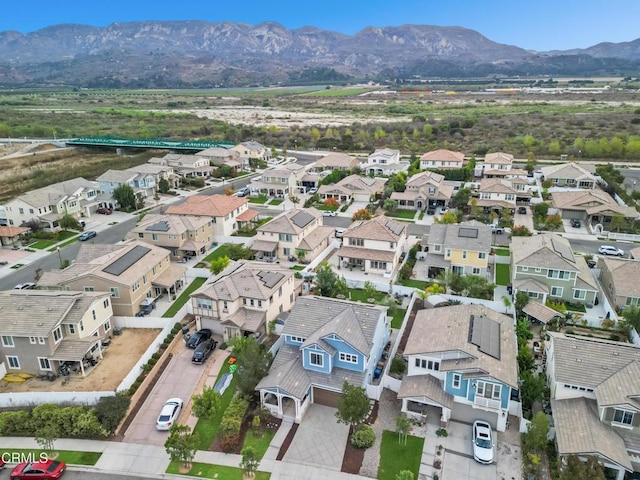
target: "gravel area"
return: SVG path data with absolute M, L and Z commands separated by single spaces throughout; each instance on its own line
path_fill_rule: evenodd
M 360 475 L 372 478 L 377 478 L 379 462 L 380 462 L 380 451 L 382 434 L 384 430 L 396 431 L 396 419 L 400 414 L 402 402 L 397 399 L 395 392 L 385 388 L 381 396 L 379 403 L 379 409 L 376 421 L 372 426 L 376 435 L 376 439 L 374 445 L 365 451 L 363 462 L 360 471 Z

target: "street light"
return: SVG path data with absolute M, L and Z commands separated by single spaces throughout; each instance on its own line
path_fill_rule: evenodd
M 58 245 L 57 250 L 59 258 L 60 265 L 60 269 L 63 269 L 63 264 L 62 260 L 60 247 Z

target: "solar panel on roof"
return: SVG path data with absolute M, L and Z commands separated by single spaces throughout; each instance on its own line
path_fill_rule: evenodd
M 138 261 L 151 251 L 151 249 L 143 246 L 135 246 L 135 247 L 103 269 L 102 271 L 116 276 L 120 275 Z
M 167 221 L 163 220 L 149 226 L 144 230 L 149 231 L 156 231 L 165 232 L 169 231 L 169 225 Z
M 314 220 L 314 217 L 307 212 L 302 211 L 298 213 L 291 217 L 291 221 L 297 226 L 301 228 L 305 227 L 307 225 L 312 221 Z
M 458 237 L 463 238 L 478 238 L 478 229 L 476 228 L 460 228 L 458 231 Z
M 404 228 L 404 226 L 396 222 L 392 221 L 388 221 L 385 226 L 390 230 L 396 235 L 400 235 L 402 232 Z
M 500 360 L 500 323 L 483 316 L 477 317 L 471 316 L 469 338 L 469 342 L 477 346 L 481 352 Z
M 284 274 L 277 272 L 272 272 L 262 271 L 258 273 L 258 276 L 267 288 L 272 288 L 280 282 L 284 278 Z

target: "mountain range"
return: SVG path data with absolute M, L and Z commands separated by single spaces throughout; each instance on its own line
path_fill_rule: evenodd
M 640 64 L 640 39 L 623 43 L 602 43 L 589 48 L 566 51 L 532 52 L 515 46 L 496 43 L 475 31 L 466 28 L 419 25 L 407 25 L 378 28 L 368 27 L 351 36 L 310 26 L 292 30 L 272 21 L 256 25 L 228 22 L 211 23 L 202 21 L 143 21 L 114 24 L 104 27 L 70 24 L 55 25 L 28 34 L 12 31 L 0 32 L 0 86 L 68 86 L 98 88 L 114 88 L 225 87 L 282 84 L 336 83 L 369 80 L 382 81 L 413 78 L 490 78 L 495 76 L 630 75 L 637 76 Z

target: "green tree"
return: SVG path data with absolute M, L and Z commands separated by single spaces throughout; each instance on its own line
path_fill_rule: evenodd
M 589 456 L 584 463 L 577 455 L 570 455 L 565 458 L 565 462 L 562 466 L 560 475 L 557 480 L 574 480 L 578 479 L 601 480 L 607 480 L 603 466 L 598 461 L 597 457 L 593 456 Z
M 477 219 L 482 217 L 483 216 L 483 212 L 482 207 L 478 206 L 477 203 L 477 198 L 473 197 L 475 198 L 471 198 L 470 203 L 470 217 L 473 219 Z
M 443 224 L 453 224 L 458 223 L 458 217 L 455 211 L 450 210 L 441 215 L 440 219 L 436 218 L 434 223 Z
M 519 372 L 522 374 L 526 371 L 532 371 L 535 367 L 535 361 L 532 354 L 531 350 L 528 348 L 520 348 L 517 355 L 517 360 L 519 368 Z
M 233 344 L 233 353 L 236 359 L 237 371 L 237 385 L 242 394 L 248 397 L 254 397 L 256 394 L 255 388 L 259 381 L 268 374 L 272 358 L 271 354 L 264 344 L 258 342 L 253 335 L 245 337 L 235 337 L 232 342 Z
M 174 424 L 170 428 L 168 437 L 164 445 L 167 453 L 169 454 L 172 461 L 181 462 L 185 468 L 190 468 L 198 446 L 198 438 L 197 434 L 192 433 L 191 428 L 187 425 Z
M 76 230 L 80 231 L 82 228 L 78 220 L 75 216 L 69 214 L 65 214 L 60 220 L 60 227 L 65 230 Z
M 330 297 L 335 297 L 339 278 L 338 274 L 336 273 L 328 262 L 322 262 L 317 268 L 315 281 L 319 288 L 321 296 Z
M 504 295 L 506 296 L 502 296 L 502 300 L 505 307 L 505 313 L 508 313 L 508 309 L 511 307 L 512 303 L 508 296 Z
M 622 315 L 624 319 L 630 326 L 634 328 L 638 331 L 640 331 L 640 306 L 629 306 L 622 311 Z
M 199 418 L 213 418 L 219 410 L 220 406 L 220 394 L 211 386 L 207 386 L 205 385 L 201 393 L 192 396 L 192 413 Z
M 533 207 L 534 214 L 536 217 L 540 217 L 544 221 L 548 214 L 549 206 L 547 203 L 542 202 L 537 204 Z
M 373 283 L 367 280 L 364 284 L 363 288 L 364 292 L 366 298 L 375 298 L 375 296 L 379 293 L 377 289 L 375 287 Z
M 388 212 L 395 212 L 397 209 L 397 205 L 398 207 L 397 201 L 389 198 L 384 201 L 383 205 L 383 209 Z
M 619 232 L 627 227 L 627 223 L 628 223 L 624 216 L 624 215 L 618 213 L 614 213 L 611 220 L 610 229 L 616 231 L 614 232 Z
M 234 260 L 235 261 L 243 259 L 249 260 L 249 259 L 253 258 L 253 253 L 250 248 L 245 247 L 243 244 L 227 244 L 227 254 L 230 260 Z
M 126 184 L 122 184 L 114 189 L 112 195 L 115 201 L 123 208 L 128 209 L 135 210 L 137 205 L 136 198 L 134 191 L 132 187 Z
M 120 423 L 125 416 L 130 405 L 131 398 L 129 396 L 121 395 L 114 395 L 116 396 L 104 397 L 100 398 L 100 399 L 94 408 L 94 412 L 98 420 L 102 425 L 110 434 L 115 432 Z
M 158 183 L 158 189 L 160 193 L 164 194 L 168 193 L 170 189 L 170 185 L 168 181 L 164 178 L 161 178 Z
M 528 451 L 541 453 L 545 450 L 548 442 L 547 438 L 549 425 L 547 417 L 545 413 L 539 410 L 532 419 L 528 429 L 522 436 L 523 450 Z
M 43 424 L 38 424 L 36 429 L 35 436 L 36 441 L 43 449 L 49 453 L 54 453 L 54 442 L 59 438 L 60 434 L 60 429 L 58 425 L 53 422 L 48 422 Z
M 518 291 L 515 296 L 515 302 L 516 316 L 519 317 L 522 315 L 522 310 L 528 303 L 530 299 L 527 293 L 522 291 Z
M 214 259 L 210 264 L 210 271 L 215 275 L 219 274 L 220 273 L 228 266 L 230 262 L 229 258 L 225 255 L 225 256 Z
M 468 208 L 469 201 L 471 197 L 472 193 L 471 189 L 465 187 L 458 190 L 458 191 L 455 195 L 452 200 L 452 205 L 456 208 L 460 210 L 464 210 Z
M 257 451 L 252 446 L 246 446 L 241 452 L 242 459 L 240 464 L 240 468 L 242 468 L 245 474 L 251 477 L 255 476 L 255 472 L 256 472 L 259 465 L 260 461 Z
M 352 221 L 361 220 L 368 220 L 372 218 L 372 214 L 368 209 L 364 208 L 358 210 L 354 213 L 352 217 Z
M 545 222 L 545 226 L 548 230 L 553 231 L 560 229 L 563 225 L 562 217 L 558 214 L 548 216 Z
M 532 232 L 525 226 L 523 225 L 519 225 L 512 228 L 511 236 L 532 236 Z
M 342 394 L 338 399 L 336 416 L 339 423 L 343 423 L 356 426 L 364 422 L 370 411 L 370 403 L 364 389 L 345 381 L 343 385 Z
M 396 417 L 396 431 L 399 436 L 398 442 L 402 444 L 406 445 L 409 431 L 410 431 L 411 423 L 408 418 L 404 415 L 399 415 L 401 416 Z

